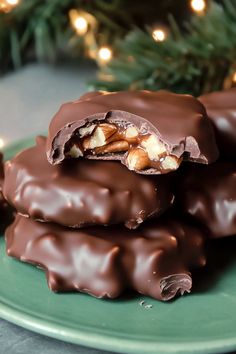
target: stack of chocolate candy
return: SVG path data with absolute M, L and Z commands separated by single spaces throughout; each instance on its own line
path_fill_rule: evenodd
M 50 123 L 48 138 L 38 137 L 35 146 L 23 151 L 6 164 L 4 190 L 5 199 L 18 211 L 15 221 L 6 232 L 7 251 L 9 255 L 43 268 L 46 272 L 49 287 L 55 291 L 80 291 L 99 297 L 115 298 L 127 290 L 133 290 L 160 300 L 167 300 L 191 290 L 192 284 L 191 270 L 205 265 L 204 243 L 207 237 L 225 236 L 236 232 L 233 215 L 236 211 L 231 202 L 233 190 L 235 165 L 230 162 L 216 162 L 218 154 L 213 125 L 200 101 L 188 95 L 179 95 L 163 91 L 155 92 L 139 91 L 135 92 L 100 92 L 88 93 L 76 101 L 64 104 Z M 201 97 L 203 103 L 208 103 L 208 97 Z M 212 120 L 216 116 L 213 109 Z

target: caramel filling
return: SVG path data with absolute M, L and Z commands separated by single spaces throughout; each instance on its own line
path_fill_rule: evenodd
M 106 122 L 101 122 L 103 123 L 93 124 L 80 128 L 76 133 L 74 137 L 71 141 L 66 153 L 67 156 L 76 158 L 76 157 L 92 155 L 121 154 L 125 154 L 126 163 L 129 169 L 132 170 L 140 171 L 152 168 L 157 169 L 160 173 L 164 173 L 175 170 L 179 167 L 182 159 L 168 153 L 167 149 L 164 143 L 159 140 L 154 134 L 141 134 L 135 126 L 131 125 L 125 128 Z

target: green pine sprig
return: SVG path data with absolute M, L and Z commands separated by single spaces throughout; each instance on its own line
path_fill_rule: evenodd
M 86 44 L 84 38 L 77 35 L 72 28 L 68 14 L 70 9 L 76 9 L 86 11 L 96 18 L 97 24 L 94 35 L 97 46 L 106 45 L 113 45 L 117 38 L 122 38 L 136 25 L 142 28 L 147 19 L 151 20 L 165 18 L 168 11 L 177 12 L 176 5 L 176 0 L 166 0 L 158 2 L 155 0 L 146 0 L 146 3 L 132 0 L 25 0 L 20 0 L 19 4 L 9 13 L 0 13 L 0 73 L 12 68 L 16 69 L 28 61 L 44 61 L 53 63 L 61 57 L 77 58 L 86 53 Z M 182 10 L 186 10 L 186 4 L 188 0 L 181 0 L 182 5 L 179 20 L 183 17 Z
M 115 36 L 120 37 L 127 33 L 130 20 L 127 16 L 123 16 L 121 25 L 114 16 L 118 11 L 125 0 L 111 0 L 108 4 L 106 0 L 96 0 L 92 1 L 80 0 L 21 0 L 18 6 L 8 13 L 0 13 L 0 73 L 11 68 L 17 69 L 25 62 L 34 60 L 39 61 L 44 61 L 54 63 L 60 56 L 76 57 L 81 55 L 85 49 L 83 38 L 77 36 L 71 25 L 68 13 L 70 9 L 82 9 L 89 12 L 95 16 L 98 24 L 97 29 L 99 33 L 94 34 L 99 42 L 100 39 L 109 41 Z
M 162 42 L 156 42 L 148 31 L 135 30 L 129 34 L 124 40 L 119 43 L 116 49 L 117 56 L 106 66 L 101 69 L 99 75 L 98 80 L 92 83 L 93 88 L 97 89 L 113 91 L 121 90 L 144 89 L 154 90 L 165 89 L 169 89 L 175 92 L 188 93 L 198 96 L 202 93 L 217 90 L 223 88 L 226 78 L 230 76 L 236 69 L 236 1 L 225 0 L 221 5 L 214 2 L 210 4 L 205 15 L 201 16 L 197 15 L 193 16 L 189 23 L 185 26 L 184 30 L 180 30 L 172 17 L 170 17 L 170 34 L 166 40 Z

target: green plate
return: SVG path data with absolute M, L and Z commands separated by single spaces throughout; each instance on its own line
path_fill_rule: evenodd
M 212 245 L 213 253 L 220 270 L 210 260 L 210 268 L 200 276 L 196 276 L 196 286 L 192 294 L 178 299 L 170 303 L 161 303 L 157 301 L 139 296 L 110 301 L 96 299 L 86 295 L 78 294 L 53 294 L 47 287 L 44 273 L 30 265 L 23 264 L 6 256 L 4 241 L 1 237 L 0 246 L 1 259 L 0 268 L 0 316 L 9 321 L 34 331 L 66 341 L 117 352 L 141 354 L 156 353 L 217 353 L 231 351 L 236 349 L 236 260 L 233 256 L 236 245 L 234 240 L 219 241 Z M 32 140 L 28 140 L 16 144 L 5 150 L 6 158 L 10 157 L 22 148 L 30 144 Z M 143 299 L 154 307 L 147 309 L 138 303 Z

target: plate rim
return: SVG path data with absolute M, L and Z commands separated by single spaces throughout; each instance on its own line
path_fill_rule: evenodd
M 38 317 L 36 317 L 5 303 L 0 298 L 0 318 L 1 318 L 14 324 L 37 333 L 70 343 L 98 349 L 111 351 L 119 353 L 136 354 L 156 354 L 160 352 L 164 354 L 179 353 L 216 354 L 224 352 L 229 352 L 236 349 L 236 335 L 233 337 L 225 339 L 209 340 L 198 342 L 172 342 L 170 343 L 158 341 L 138 341 L 131 338 L 118 337 L 109 333 L 96 333 L 92 330 L 88 331 L 82 328 L 77 329 L 66 327 L 56 322 Z M 8 144 L 2 149 L 4 154 L 9 154 L 8 150 L 14 149 L 15 150 L 22 145 L 26 147 L 32 144 L 36 136 L 30 136 L 23 139 L 17 140 Z
M 220 339 L 211 341 L 193 342 L 173 342 L 169 343 L 157 341 L 140 341 L 124 338 L 118 338 L 114 335 L 98 334 L 78 328 L 78 330 L 72 329 L 51 321 L 38 318 L 19 310 L 15 309 L 11 306 L 4 304 L 0 299 L 0 316 L 1 318 L 21 327 L 43 335 L 67 342 L 92 348 L 111 351 L 119 353 L 136 354 L 154 354 L 161 353 L 165 354 L 176 353 L 200 353 L 216 354 L 224 352 L 229 352 L 236 349 L 236 337 L 227 339 Z

